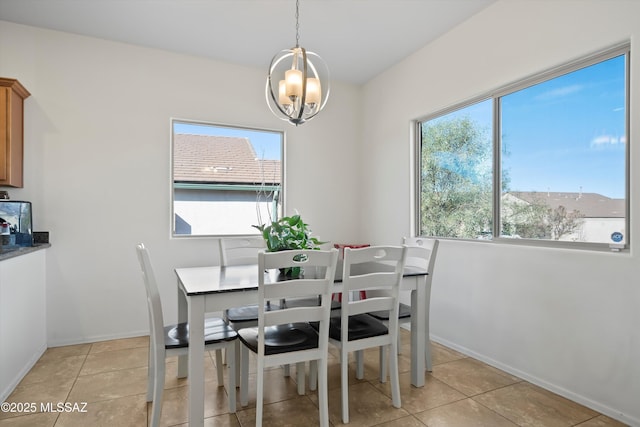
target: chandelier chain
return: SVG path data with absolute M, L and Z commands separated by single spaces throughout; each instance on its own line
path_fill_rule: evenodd
M 299 47 L 299 0 L 296 0 L 296 16 L 295 14 L 296 20 L 296 47 Z

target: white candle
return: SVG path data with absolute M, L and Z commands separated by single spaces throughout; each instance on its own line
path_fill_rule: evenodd
M 290 69 L 285 72 L 286 90 L 286 96 L 290 98 L 293 97 L 300 97 L 302 94 L 302 71 L 295 69 Z
M 310 104 L 319 104 L 321 101 L 321 89 L 320 80 L 316 78 L 307 78 L 306 93 L 305 103 Z
M 287 97 L 286 92 L 286 84 L 285 80 L 280 80 L 279 83 L 279 104 L 283 106 L 290 105 L 291 105 L 291 100 Z

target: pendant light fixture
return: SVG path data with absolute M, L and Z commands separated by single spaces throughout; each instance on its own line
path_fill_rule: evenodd
M 270 66 L 265 91 L 266 100 L 270 109 L 278 118 L 288 121 L 297 126 L 315 117 L 325 107 L 329 94 L 329 72 L 326 64 L 318 54 L 307 51 L 299 45 L 299 0 L 296 0 L 296 43 L 295 47 L 281 51 L 273 57 Z

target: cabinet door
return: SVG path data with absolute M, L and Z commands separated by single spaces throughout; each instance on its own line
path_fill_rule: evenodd
M 5 182 L 8 177 L 8 153 L 9 149 L 8 145 L 9 141 L 9 112 L 10 107 L 9 102 L 9 88 L 4 87 L 0 87 L 0 181 Z
M 0 77 L 0 186 L 23 187 L 23 108 L 24 100 L 31 94 L 15 79 L 4 78 Z

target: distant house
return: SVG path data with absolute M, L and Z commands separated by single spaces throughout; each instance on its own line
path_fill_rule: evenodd
M 184 235 L 197 234 L 213 235 L 230 234 L 254 234 L 258 231 L 250 226 L 259 222 L 258 209 L 262 218 L 266 220 L 276 207 L 281 187 L 281 162 L 277 160 L 264 160 L 258 158 L 250 141 L 246 138 L 181 134 L 176 134 L 174 138 L 173 169 L 175 233 Z M 225 221 L 211 221 L 211 218 L 225 218 Z
M 626 208 L 624 199 L 613 199 L 596 193 L 546 192 L 508 192 L 503 195 L 503 200 L 509 200 L 513 202 L 530 204 L 539 203 L 544 203 L 551 209 L 555 210 L 561 206 L 568 212 L 576 211 L 580 213 L 581 218 L 581 225 L 578 230 L 568 235 L 562 236 L 559 240 L 612 243 L 611 236 L 613 232 L 621 232 L 625 237 L 625 216 Z

